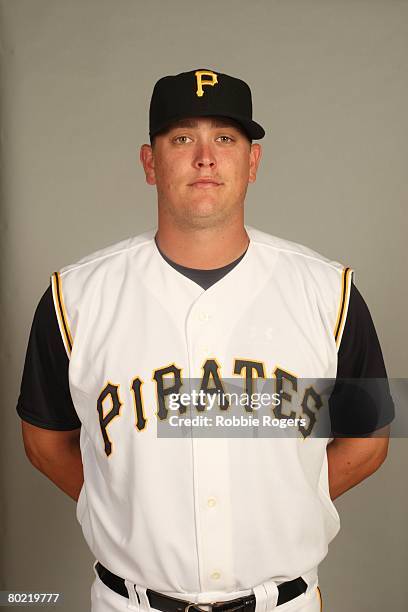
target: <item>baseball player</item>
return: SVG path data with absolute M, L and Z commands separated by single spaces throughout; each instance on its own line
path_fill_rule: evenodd
M 17 409 L 21 418 L 25 448 L 31 462 L 77 502 L 76 513 L 86 541 L 95 558 L 91 598 L 92 612 L 149 611 L 177 612 L 205 610 L 255 612 L 321 611 L 322 607 L 317 570 L 340 526 L 333 500 L 378 469 L 387 455 L 388 437 L 367 435 L 386 428 L 394 416 L 391 396 L 379 417 L 365 429 L 359 421 L 359 438 L 343 436 L 309 437 L 300 428 L 294 437 L 179 436 L 171 438 L 158 435 L 159 424 L 170 420 L 169 396 L 178 393 L 187 380 L 200 380 L 202 390 L 221 389 L 225 379 L 233 379 L 247 388 L 264 379 L 274 379 L 287 401 L 276 414 L 300 416 L 290 400 L 303 379 L 386 378 L 385 364 L 370 313 L 353 280 L 353 269 L 300 245 L 268 234 L 244 224 L 244 204 L 248 185 L 255 181 L 260 160 L 264 129 L 252 119 L 251 88 L 240 79 L 208 69 L 199 69 L 159 79 L 152 94 L 149 122 L 150 144 L 142 145 L 140 155 L 147 183 L 157 188 L 158 224 L 155 228 L 98 251 L 54 273 L 36 309 L 29 340 Z M 347 429 L 359 407 L 354 405 L 332 430 Z M 341 406 L 341 390 L 337 389 L 337 406 Z

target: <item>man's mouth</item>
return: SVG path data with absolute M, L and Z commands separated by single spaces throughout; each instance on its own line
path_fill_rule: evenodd
M 206 189 L 208 188 L 212 188 L 219 187 L 222 183 L 219 182 L 211 178 L 200 178 L 188 185 L 194 187 Z

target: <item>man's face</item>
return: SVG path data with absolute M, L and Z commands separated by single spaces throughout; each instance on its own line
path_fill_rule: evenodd
M 235 122 L 220 118 L 202 117 L 185 119 L 172 124 L 169 130 L 156 136 L 153 147 L 144 144 L 141 149 L 141 158 L 148 183 L 157 187 L 160 220 L 175 223 L 180 227 L 189 228 L 201 228 L 210 227 L 227 221 L 242 211 L 248 183 L 255 181 L 261 153 L 260 144 L 251 144 L 246 135 Z

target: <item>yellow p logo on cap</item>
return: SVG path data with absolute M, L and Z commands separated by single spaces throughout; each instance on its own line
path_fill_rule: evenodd
M 195 72 L 197 84 L 197 89 L 196 94 L 198 97 L 202 97 L 204 93 L 203 86 L 213 86 L 218 83 L 217 74 L 211 71 L 199 70 Z M 210 77 L 210 80 L 204 79 L 203 81 L 203 77 Z

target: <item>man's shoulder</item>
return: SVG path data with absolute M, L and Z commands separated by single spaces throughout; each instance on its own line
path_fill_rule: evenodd
M 156 231 L 155 229 L 151 229 L 144 232 L 99 249 L 81 258 L 75 262 L 65 266 L 59 270 L 60 277 L 68 276 L 76 271 L 80 272 L 85 270 L 88 274 L 97 269 L 105 269 L 112 266 L 120 265 L 120 260 L 125 257 L 130 252 L 136 250 L 144 245 L 152 242 Z
M 328 271 L 331 269 L 341 273 L 346 266 L 337 260 L 333 260 L 305 245 L 270 234 L 250 226 L 246 226 L 247 232 L 251 240 L 258 248 L 273 252 L 275 255 L 279 255 L 281 259 L 296 265 L 320 269 Z

